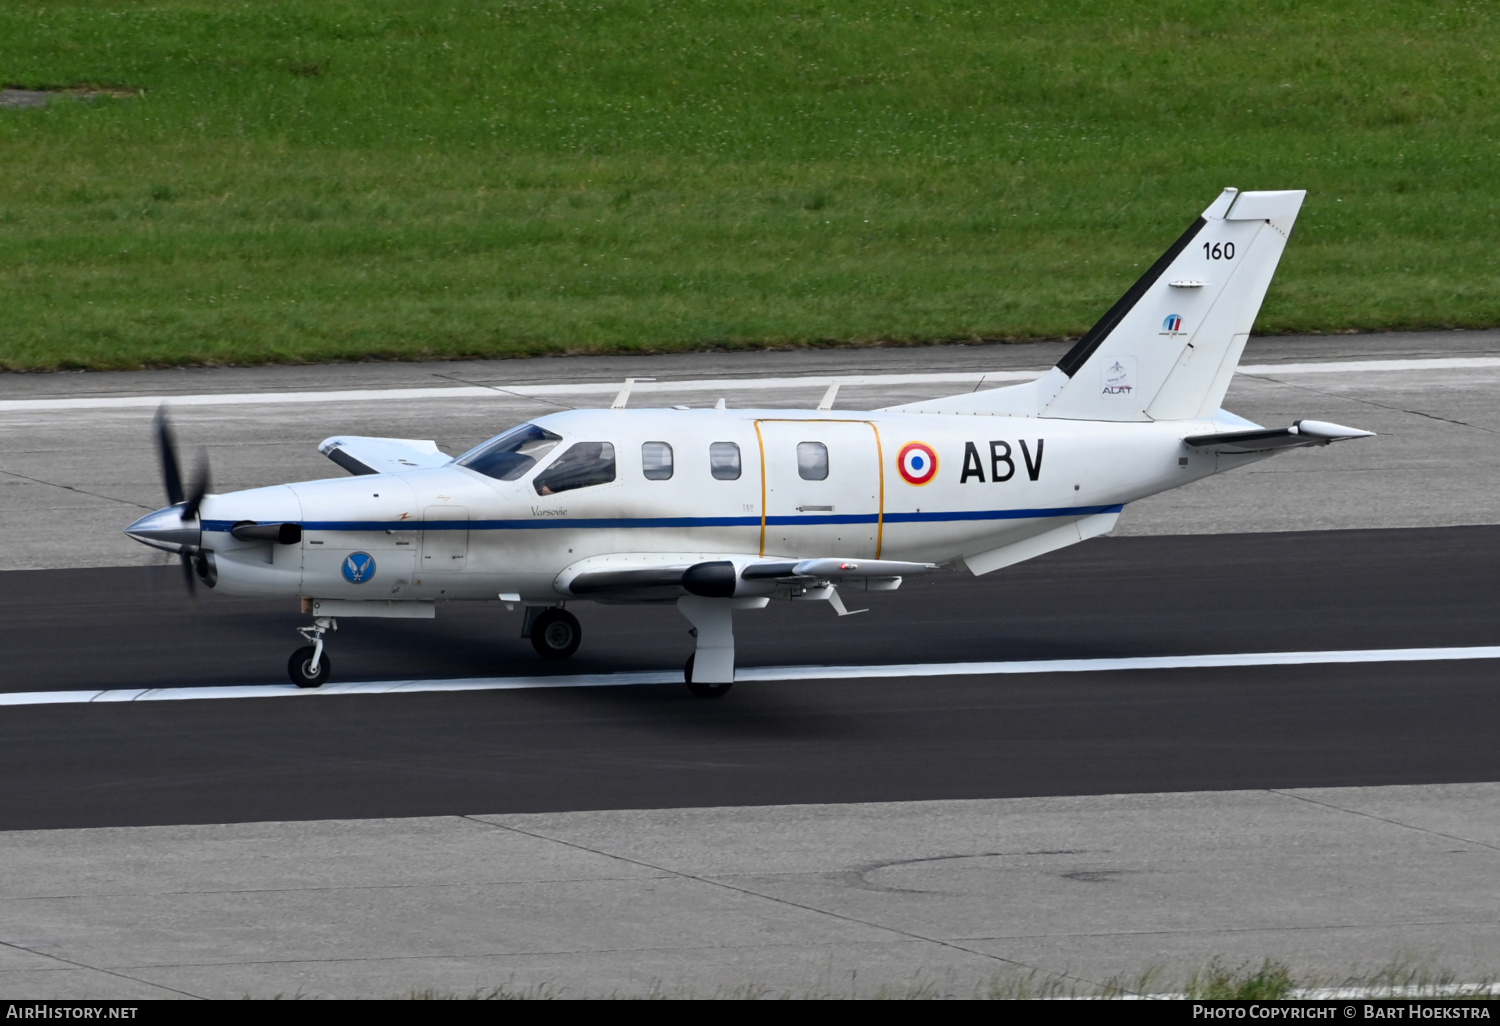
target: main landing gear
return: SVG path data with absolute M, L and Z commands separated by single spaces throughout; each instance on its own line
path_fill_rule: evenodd
M 697 640 L 697 649 L 684 666 L 684 680 L 690 692 L 698 698 L 719 698 L 733 687 L 733 642 L 730 615 L 734 608 L 758 608 L 766 604 L 767 599 L 729 600 L 709 600 L 684 597 L 677 605 L 694 626 L 693 633 Z M 572 656 L 578 648 L 582 637 L 581 625 L 575 616 L 561 607 L 530 606 L 527 610 L 522 633 L 529 638 L 538 654 L 546 659 L 559 660 Z M 695 664 L 700 662 L 706 667 L 695 681 Z
M 684 667 L 684 677 L 687 688 L 695 697 L 704 698 L 712 698 L 721 697 L 728 692 L 733 685 L 733 681 L 715 683 L 701 682 L 694 682 L 693 673 L 696 653 L 689 656 Z
M 698 698 L 716 698 L 724 696 L 733 686 L 734 666 L 731 613 L 734 608 L 759 608 L 767 603 L 765 598 L 716 600 L 688 597 L 679 600 L 678 607 L 694 626 L 692 633 L 697 639 L 696 652 L 687 659 L 684 669 L 684 680 L 690 692 Z M 578 648 L 582 637 L 581 625 L 575 616 L 561 607 L 532 606 L 527 608 L 522 634 L 530 639 L 537 653 L 545 659 L 560 660 L 572 656 Z M 695 667 L 699 663 L 702 667 L 695 680 Z
M 768 596 L 708 598 L 689 594 L 677 600 L 677 609 L 692 626 L 692 632 L 696 640 L 695 651 L 684 666 L 684 679 L 689 690 L 696 698 L 720 698 L 731 689 L 735 676 L 735 659 L 732 615 L 735 610 L 764 608 L 769 602 Z
M 336 620 L 330 617 L 316 617 L 312 626 L 297 628 L 297 632 L 313 644 L 299 649 L 293 653 L 288 663 L 288 672 L 291 680 L 298 688 L 317 688 L 327 680 L 331 669 L 331 664 L 324 650 L 324 634 L 337 628 Z
M 541 657 L 557 660 L 568 658 L 576 652 L 581 641 L 581 626 L 577 618 L 563 608 L 545 608 L 534 616 L 528 616 L 529 623 L 527 633 L 535 649 Z

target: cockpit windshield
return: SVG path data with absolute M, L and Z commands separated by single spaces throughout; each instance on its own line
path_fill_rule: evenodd
M 502 481 L 513 481 L 520 478 L 561 441 L 561 436 L 532 424 L 526 424 L 485 442 L 457 458 L 455 462 L 470 469 Z

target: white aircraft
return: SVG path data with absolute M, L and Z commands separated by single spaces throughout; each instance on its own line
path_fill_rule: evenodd
M 581 627 L 566 605 L 576 601 L 670 603 L 695 627 L 696 647 L 684 675 L 695 696 L 723 696 L 734 680 L 733 612 L 765 607 L 772 599 L 827 602 L 842 617 L 841 590 L 894 591 L 906 577 L 955 566 L 982 575 L 1110 531 L 1126 503 L 1295 448 L 1372 434 L 1312 419 L 1266 429 L 1219 408 L 1306 192 L 1241 192 L 1227 188 L 1056 366 L 1034 382 L 866 412 L 832 410 L 835 387 L 814 410 L 625 409 L 630 381 L 610 409 L 560 412 L 520 425 L 452 459 L 430 441 L 334 436 L 319 449 L 354 476 L 209 495 L 206 465 L 186 494 L 169 425 L 160 415 L 157 429 L 170 505 L 136 521 L 126 533 L 143 543 L 180 554 L 187 578 L 235 594 L 297 597 L 312 620 L 288 666 L 294 684 L 317 688 L 331 672 L 324 637 L 344 617 L 433 617 L 440 601 L 487 600 L 525 606 L 524 632 L 544 658 L 567 658 L 580 645 Z

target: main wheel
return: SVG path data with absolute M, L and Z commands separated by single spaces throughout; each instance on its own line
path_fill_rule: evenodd
M 575 653 L 581 641 L 581 627 L 576 617 L 564 609 L 554 608 L 541 613 L 533 624 L 530 637 L 536 651 L 546 659 L 566 659 Z
M 695 655 L 690 655 L 684 667 L 684 678 L 689 691 L 695 696 L 701 698 L 712 698 L 721 697 L 729 691 L 734 683 L 730 682 L 713 684 L 709 683 L 694 683 L 692 673 L 695 659 Z
M 331 669 L 330 661 L 326 649 L 321 655 L 316 673 L 311 670 L 312 659 L 316 650 L 313 646 L 306 646 L 294 652 L 288 663 L 288 672 L 291 680 L 298 688 L 317 688 L 327 680 Z

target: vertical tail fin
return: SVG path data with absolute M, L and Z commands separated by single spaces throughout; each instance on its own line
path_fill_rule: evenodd
M 1228 188 L 1039 383 L 1038 415 L 1045 417 L 1126 421 L 1195 419 L 1212 415 L 1220 405 L 1304 199 L 1305 191 L 1243 192 Z

